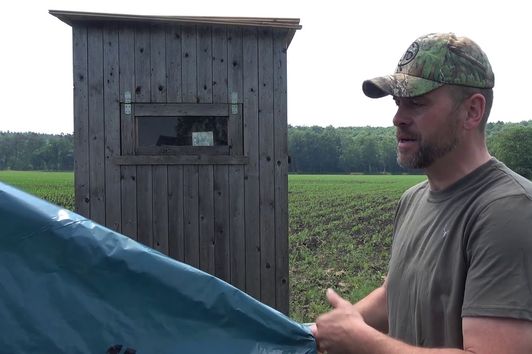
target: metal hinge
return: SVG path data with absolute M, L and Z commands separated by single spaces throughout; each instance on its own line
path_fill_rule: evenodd
M 124 96 L 124 104 L 125 102 L 124 109 L 124 113 L 127 115 L 131 115 L 131 92 L 129 91 L 125 91 Z
M 231 114 L 238 114 L 238 93 L 236 92 L 232 92 L 231 95 Z

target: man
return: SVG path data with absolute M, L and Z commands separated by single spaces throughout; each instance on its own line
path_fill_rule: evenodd
M 484 129 L 493 98 L 494 76 L 487 57 L 477 44 L 469 39 L 449 33 L 422 36 L 411 45 L 401 59 L 394 75 L 367 80 L 363 84 L 363 92 L 372 99 L 392 94 L 398 108 L 392 123 L 396 126 L 398 163 L 404 167 L 424 169 L 429 180 L 409 189 L 401 198 L 394 221 L 394 236 L 387 278 L 382 286 L 357 303 L 353 305 L 329 289 L 326 296 L 334 309 L 318 318 L 312 329 L 320 349 L 330 354 L 345 353 L 434 353 L 519 354 L 532 353 L 532 183 L 511 171 L 503 164 L 490 156 L 485 143 Z

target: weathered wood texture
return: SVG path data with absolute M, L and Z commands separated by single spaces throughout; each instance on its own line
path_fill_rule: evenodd
M 104 94 L 103 31 L 101 26 L 95 26 L 88 29 L 88 84 L 89 93 L 88 97 L 89 157 L 88 161 L 89 169 L 89 202 L 90 206 L 89 210 L 91 219 L 101 224 L 105 224 L 105 157 L 104 150 L 105 146 L 104 133 Z
M 184 203 L 185 199 L 183 169 L 183 165 L 168 165 L 168 252 L 169 256 L 180 261 L 185 261 L 185 238 Z M 182 30 L 180 25 L 167 25 L 165 33 L 166 53 L 166 78 L 167 102 L 178 103 L 182 103 L 182 53 L 181 46 Z
M 120 167 L 112 162 L 112 157 L 120 153 L 120 122 L 119 97 L 120 93 L 119 86 L 119 34 L 117 25 L 108 26 L 103 30 L 104 62 L 104 127 L 105 149 L 105 205 L 106 225 L 113 230 L 120 232 L 122 231 L 121 223 L 121 197 L 120 174 Z
M 145 156 L 147 155 L 139 156 L 118 156 L 113 158 L 114 163 L 121 165 L 185 165 L 244 165 L 248 163 L 249 159 L 244 156 L 212 156 L 207 154 L 205 155 L 171 155 Z
M 214 222 L 214 173 L 212 165 L 200 165 L 198 168 L 199 179 L 198 190 L 199 213 L 200 265 L 200 269 L 213 274 L 215 273 L 214 252 L 215 245 Z M 197 33 L 197 101 L 200 103 L 212 103 L 212 83 L 213 79 L 212 56 L 212 30 L 211 26 L 197 26 Z
M 121 26 L 119 30 L 119 72 L 120 92 L 119 96 L 120 102 L 124 102 L 126 97 L 132 98 L 135 93 L 135 31 L 133 27 Z M 137 203 L 136 184 L 137 170 L 136 166 L 120 166 L 121 192 L 121 203 L 122 233 L 136 240 L 137 238 Z M 121 154 L 126 155 L 133 154 L 135 149 L 134 134 L 134 127 L 132 114 L 126 114 L 123 103 L 120 107 L 121 120 L 120 118 L 120 127 L 121 145 L 120 150 L 115 153 L 113 158 L 118 158 Z
M 232 165 L 228 167 L 227 177 L 225 177 L 226 170 L 222 172 L 222 179 L 228 178 L 228 189 L 226 193 L 225 203 L 229 202 L 229 226 L 230 234 L 222 237 L 222 232 L 220 236 L 224 243 L 224 249 L 219 252 L 220 256 L 230 260 L 228 269 L 230 281 L 237 287 L 245 291 L 246 273 L 246 244 L 244 212 L 245 208 L 244 187 L 244 166 Z M 242 115 L 243 103 L 243 60 L 242 29 L 232 27 L 226 31 L 227 41 L 223 41 L 227 46 L 227 81 L 227 99 L 231 104 L 231 117 L 229 123 L 229 137 L 242 137 L 242 139 L 234 139 L 230 141 L 232 155 L 237 156 L 243 154 L 243 146 L 244 140 Z M 220 183 L 224 188 L 226 184 Z M 235 108 L 239 111 L 235 114 Z M 222 205 L 225 209 L 227 204 Z
M 199 171 L 198 166 L 193 166 L 185 165 L 183 174 L 184 180 L 183 184 L 185 193 L 184 204 L 184 234 L 185 262 L 195 267 L 200 268 L 200 235 L 199 214 L 200 210 L 199 205 Z M 197 64 L 197 39 L 198 35 L 196 26 L 183 26 L 181 35 L 182 39 L 181 46 L 182 74 L 182 101 L 185 103 L 199 103 L 199 99 L 197 95 L 197 73 L 198 69 Z
M 274 67 L 273 65 L 274 113 L 274 154 L 275 184 L 275 249 L 276 271 L 275 279 L 276 289 L 276 307 L 281 309 L 288 314 L 289 311 L 289 283 L 288 274 L 289 262 L 288 225 L 288 160 L 287 121 L 287 63 L 285 43 L 285 35 L 278 32 L 274 34 L 273 52 Z
M 275 220 L 274 215 L 275 211 L 274 157 L 274 119 L 273 60 L 273 40 L 271 30 L 267 29 L 259 29 L 258 57 L 259 91 L 258 100 L 259 112 L 258 116 L 259 124 L 259 169 L 260 173 L 259 194 L 260 242 L 261 258 L 261 300 L 271 306 L 275 306 L 275 286 L 276 263 L 275 258 Z
M 152 188 L 153 200 L 152 212 L 153 232 L 153 236 L 152 247 L 165 254 L 168 254 L 169 225 L 168 196 L 168 179 L 167 181 L 168 168 L 165 164 L 152 166 L 153 184 Z M 150 29 L 150 70 L 151 74 L 150 79 L 150 91 L 151 97 L 150 102 L 159 103 L 166 103 L 167 99 L 166 64 L 166 29 L 160 25 L 153 25 Z
M 258 34 L 256 29 L 243 29 L 243 56 L 244 100 L 243 110 L 244 118 L 244 155 L 248 156 L 250 160 L 249 164 L 245 166 L 245 232 L 246 240 L 245 244 L 246 252 L 245 260 L 246 280 L 246 292 L 257 299 L 261 299 L 261 264 L 260 231 L 260 204 L 259 193 L 260 189 L 259 180 L 259 137 L 258 114 L 259 110 L 258 99 L 259 86 L 258 71 Z
M 90 218 L 89 165 L 89 148 L 88 141 L 89 137 L 88 132 L 89 127 L 88 110 L 88 57 L 87 53 L 88 47 L 87 28 L 83 26 L 77 26 L 73 28 L 73 72 L 74 94 L 74 154 L 75 198 L 75 210 L 80 214 Z
M 136 190 L 137 198 L 137 240 L 142 243 L 150 247 L 154 247 L 153 240 L 153 189 L 152 166 L 142 165 L 137 166 Z M 133 97 L 135 102 L 151 102 L 151 46 L 150 25 L 140 25 L 135 28 L 135 50 L 134 54 L 135 72 L 135 92 Z
M 83 25 L 74 25 L 74 110 L 76 146 L 76 208 L 80 213 L 127 235 L 174 258 L 218 276 L 267 304 L 288 313 L 288 244 L 286 106 L 286 30 L 210 24 L 136 24 L 120 22 L 105 24 L 88 22 Z M 136 116 L 170 116 L 185 115 L 228 116 L 228 147 L 206 153 L 199 147 L 168 149 L 164 152 L 136 147 Z

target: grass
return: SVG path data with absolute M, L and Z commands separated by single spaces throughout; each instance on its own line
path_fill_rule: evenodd
M 407 188 L 425 179 L 425 176 L 398 176 L 330 175 L 289 175 L 289 230 L 290 264 L 290 316 L 301 322 L 311 322 L 320 314 L 330 309 L 325 298 L 325 290 L 330 287 L 354 303 L 382 283 L 386 272 L 393 225 L 393 217 L 398 199 Z
M 330 310 L 325 298 L 325 289 L 332 287 L 345 297 L 352 301 L 360 299 L 381 283 L 386 272 L 392 229 L 393 216 L 398 199 L 406 189 L 424 179 L 424 176 L 306 175 L 289 175 L 289 236 L 290 258 L 290 316 L 299 322 L 313 322 L 319 314 Z M 72 210 L 74 206 L 73 183 L 73 172 L 30 172 L 0 171 L 0 181 L 8 183 L 51 202 Z
M 47 172 L 25 171 L 0 171 L 0 182 L 6 183 L 58 205 L 70 210 L 74 210 L 74 177 L 73 172 Z

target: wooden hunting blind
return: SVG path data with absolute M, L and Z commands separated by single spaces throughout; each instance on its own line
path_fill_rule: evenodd
M 286 51 L 296 30 L 301 28 L 299 19 L 143 16 L 72 12 L 53 10 L 49 12 L 73 28 L 75 172 L 75 206 L 78 213 L 179 260 L 201 269 L 227 281 L 265 303 L 288 313 L 288 251 L 287 110 Z

